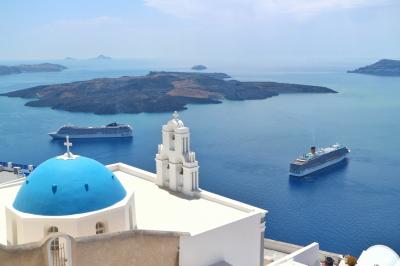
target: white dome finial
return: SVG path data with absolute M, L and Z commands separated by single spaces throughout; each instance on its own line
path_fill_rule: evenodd
M 175 120 L 178 120 L 179 116 L 179 113 L 176 111 L 174 111 L 172 115 Z

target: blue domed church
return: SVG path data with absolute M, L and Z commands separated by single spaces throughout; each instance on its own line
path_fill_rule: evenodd
M 63 156 L 50 159 L 44 162 L 29 176 L 21 187 L 17 195 L 13 205 L 15 209 L 21 212 L 46 216 L 62 216 L 86 213 L 96 211 L 107 208 L 124 199 L 126 195 L 125 189 L 111 171 L 97 161 L 81 156 L 75 156 L 71 158 Z
M 161 127 L 161 143 L 158 147 L 155 157 L 156 174 L 122 163 L 104 165 L 97 161 L 80 155 L 73 154 L 70 149 L 72 145 L 67 137 L 65 144 L 67 152 L 43 162 L 26 177 L 20 177 L 6 183 L 0 183 L 0 266 L 31 265 L 35 266 L 116 265 L 208 266 L 213 265 L 257 266 L 263 265 L 263 247 L 266 211 L 201 189 L 199 182 L 199 164 L 190 145 L 190 131 L 175 112 L 171 120 Z
M 28 243 L 42 238 L 48 233 L 54 231 L 67 233 L 73 237 L 86 236 L 100 233 L 129 230 L 135 228 L 134 205 L 133 191 L 127 192 L 117 177 L 105 166 L 95 160 L 82 156 L 72 154 L 69 148 L 72 145 L 67 138 L 66 144 L 67 150 L 66 154 L 49 159 L 38 166 L 23 182 L 12 205 L 7 209 L 8 231 L 8 242 L 13 244 L 22 243 Z

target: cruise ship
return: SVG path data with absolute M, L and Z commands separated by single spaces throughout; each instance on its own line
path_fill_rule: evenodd
M 70 139 L 85 138 L 128 138 L 133 136 L 133 131 L 131 125 L 122 124 L 118 124 L 114 122 L 105 126 L 93 127 L 81 127 L 70 125 L 65 125 L 60 128 L 55 132 L 48 133 L 51 137 L 56 139 L 59 138 L 66 138 L 68 135 Z
M 317 151 L 315 147 L 311 147 L 310 152 L 300 157 L 293 161 L 290 165 L 290 175 L 295 176 L 301 177 L 322 169 L 329 166 L 339 162 L 343 160 L 347 155 L 351 151 L 345 146 L 336 144 L 329 147 L 322 148 Z

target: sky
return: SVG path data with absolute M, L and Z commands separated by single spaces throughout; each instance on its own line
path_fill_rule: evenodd
M 400 59 L 400 0 L 112 0 L 88 0 L 84 1 L 72 0 L 0 0 L 0 60 L 60 59 L 65 57 L 88 58 L 103 54 L 116 58 L 153 59 L 175 62 L 189 62 L 207 64 L 225 63 L 246 65 L 297 64 L 352 62 L 366 62 L 386 58 Z

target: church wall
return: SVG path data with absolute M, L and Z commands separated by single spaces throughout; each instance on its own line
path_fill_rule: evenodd
M 84 266 L 98 265 L 107 266 L 115 265 L 124 266 L 151 266 L 155 265 L 172 266 L 178 266 L 179 261 L 178 257 L 179 249 L 179 235 L 175 233 L 171 233 L 148 231 L 142 231 L 140 230 L 108 235 L 101 235 L 85 238 L 76 239 L 72 246 L 73 265 Z
M 179 233 L 138 230 L 85 237 L 73 238 L 59 234 L 56 236 L 70 240 L 71 253 L 66 251 L 68 261 L 72 261 L 72 266 L 109 266 L 113 265 L 124 266 L 151 266 L 155 265 L 172 266 L 178 266 L 179 260 Z M 49 236 L 40 242 L 9 247 L 0 244 L 0 266 L 19 266 L 23 265 L 36 266 L 49 266 L 49 243 L 54 237 Z
M 77 236 L 77 223 L 73 221 L 58 219 L 22 219 L 18 217 L 19 221 L 18 226 L 18 244 L 22 244 L 27 243 L 39 241 L 43 239 L 44 237 L 48 235 L 48 231 L 51 226 L 56 226 L 59 232 L 68 232 L 69 235 L 73 236 Z
M 77 235 L 74 237 L 83 236 L 96 235 L 96 226 L 95 228 L 97 222 L 102 222 L 106 228 L 106 232 L 117 232 L 129 230 L 129 217 L 126 216 L 129 215 L 128 208 L 129 210 L 129 204 L 124 206 L 104 212 L 97 213 L 93 215 L 83 218 L 77 223 Z
M 17 240 L 17 224 L 16 220 L 13 215 L 8 208 L 5 208 L 6 218 L 6 225 L 7 241 L 7 245 L 11 245 L 16 244 Z
M 42 266 L 47 265 L 47 252 L 45 244 L 41 245 L 37 243 L 32 244 L 14 247 L 12 248 L 7 248 L 6 246 L 0 245 L 0 266 L 19 266 L 23 265 L 36 266 Z
M 7 207 L 6 209 L 7 225 L 7 238 L 10 244 L 22 244 L 39 241 L 48 235 L 48 230 L 51 226 L 55 226 L 58 228 L 58 232 L 67 234 L 76 237 L 94 235 L 96 234 L 96 223 L 101 222 L 105 224 L 106 232 L 117 232 L 130 230 L 135 228 L 136 224 L 134 202 L 134 193 L 128 196 L 126 203 L 122 206 L 109 209 L 105 211 L 101 211 L 87 215 L 83 214 L 74 216 L 68 216 L 64 217 L 60 216 L 37 216 L 25 217 L 24 214 L 20 215 L 20 213 Z M 16 230 L 12 230 L 14 225 L 16 226 Z M 17 237 L 13 236 L 15 232 L 17 232 Z M 129 210 L 130 206 L 132 210 L 130 214 Z M 132 214 L 132 220 L 128 217 Z M 12 240 L 17 239 L 17 243 Z M 130 224 L 132 224 L 132 228 L 130 228 Z
M 209 231 L 192 236 L 182 236 L 180 242 L 180 266 L 205 266 L 224 261 L 232 265 L 239 266 L 261 266 L 260 258 L 261 258 L 260 252 L 263 251 L 261 245 L 263 237 L 263 226 L 260 222 L 262 215 L 258 214 L 243 219 L 236 222 L 225 225 Z

